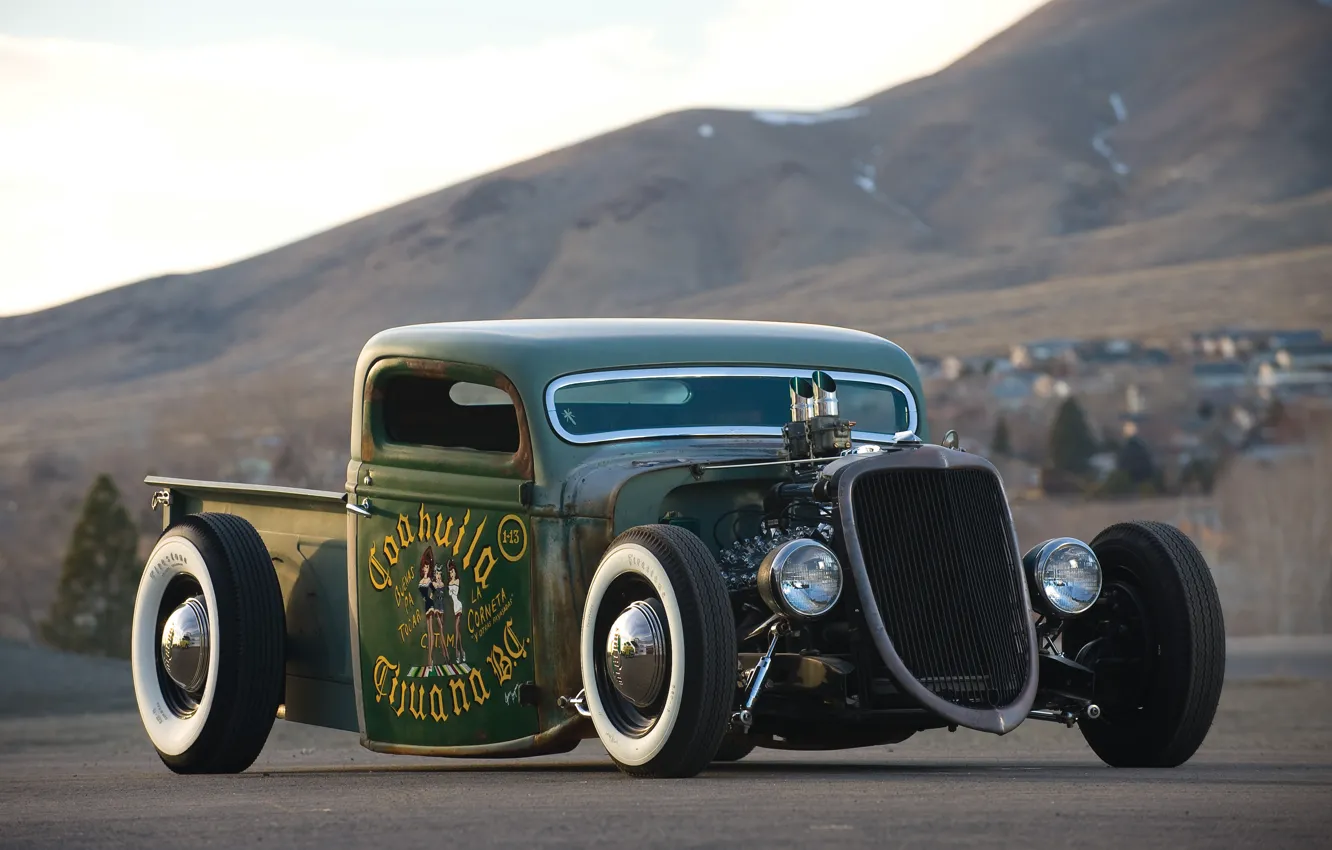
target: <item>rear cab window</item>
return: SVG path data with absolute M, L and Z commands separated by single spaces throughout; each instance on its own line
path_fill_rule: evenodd
M 400 468 L 510 478 L 531 478 L 532 454 L 523 404 L 511 382 L 504 375 L 484 366 L 395 356 L 378 361 L 368 371 L 359 447 L 361 460 Z
M 520 444 L 519 424 L 516 407 L 508 393 L 497 387 L 444 378 L 407 374 L 388 376 L 382 383 L 382 410 L 384 433 L 390 441 L 401 444 L 449 449 L 468 449 L 477 451 L 510 454 L 517 452 Z

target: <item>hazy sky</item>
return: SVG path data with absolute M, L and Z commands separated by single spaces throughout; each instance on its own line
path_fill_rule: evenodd
M 159 273 L 200 269 L 251 255 L 465 178 L 663 111 L 698 106 L 811 109 L 835 106 L 937 69 L 1041 4 L 1042 0 L 553 0 L 232 0 L 0 0 L 0 315 L 25 312 Z

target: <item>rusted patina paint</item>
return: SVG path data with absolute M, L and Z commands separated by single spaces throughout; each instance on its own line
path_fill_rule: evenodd
M 596 735 L 589 720 L 578 715 L 567 718 L 562 722 L 535 735 L 515 740 L 493 744 L 466 746 L 423 747 L 362 741 L 362 745 L 375 752 L 404 755 L 470 758 L 511 758 L 564 753 L 573 750 L 583 738 Z
M 504 374 L 494 373 L 495 386 L 507 393 L 513 401 L 519 426 L 519 446 L 513 457 L 513 466 L 523 478 L 531 480 L 534 474 L 534 461 L 529 422 L 523 400 L 515 385 Z
M 580 650 L 581 616 L 588 583 L 609 538 L 609 521 L 596 519 L 555 517 L 536 517 L 533 522 L 536 557 L 534 564 L 531 604 L 541 726 L 548 728 L 564 722 L 571 712 L 558 704 L 559 697 L 575 695 L 582 687 Z

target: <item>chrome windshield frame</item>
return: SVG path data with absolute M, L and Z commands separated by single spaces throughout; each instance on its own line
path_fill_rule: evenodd
M 571 434 L 561 424 L 554 400 L 556 391 L 569 386 L 638 378 L 743 377 L 773 377 L 777 378 L 806 377 L 814 371 L 814 367 L 781 366 L 698 366 L 627 368 L 567 374 L 553 380 L 546 386 L 544 404 L 548 422 L 555 433 L 564 441 L 577 445 L 587 445 L 641 439 L 684 437 L 782 437 L 782 427 L 748 425 L 700 427 L 672 427 L 601 432 L 585 435 Z M 917 401 L 909 386 L 901 380 L 876 373 L 823 369 L 836 381 L 879 385 L 898 390 L 906 399 L 909 420 L 906 430 L 918 431 L 918 414 Z M 895 434 L 854 430 L 853 435 L 856 441 L 876 442 L 892 442 Z

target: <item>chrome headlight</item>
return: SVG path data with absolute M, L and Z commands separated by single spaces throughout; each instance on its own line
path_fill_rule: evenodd
M 800 619 L 812 619 L 827 613 L 840 598 L 843 582 L 842 568 L 833 552 L 827 547 L 812 539 L 803 538 L 790 541 L 768 552 L 759 566 L 757 577 L 759 594 L 763 600 L 774 612 Z
M 1073 538 L 1057 538 L 1045 542 L 1027 552 L 1023 559 L 1034 607 L 1043 614 L 1057 617 L 1076 616 L 1088 610 L 1099 597 L 1102 585 L 1101 565 L 1089 545 Z

